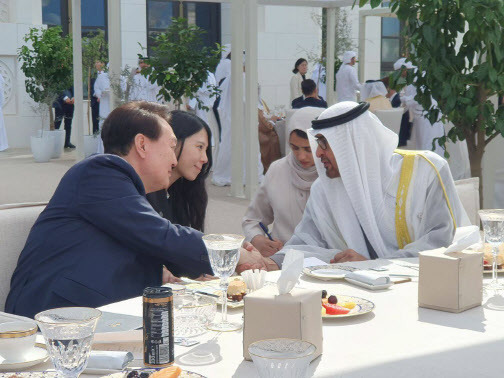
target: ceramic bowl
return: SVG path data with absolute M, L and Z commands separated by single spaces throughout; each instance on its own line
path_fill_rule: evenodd
M 21 361 L 34 347 L 36 338 L 37 326 L 35 323 L 22 321 L 15 321 L 0 324 L 0 356 L 7 361 Z

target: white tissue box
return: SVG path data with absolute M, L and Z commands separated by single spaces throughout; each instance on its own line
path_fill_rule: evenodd
M 483 253 L 471 251 L 454 252 L 444 253 L 445 248 L 432 250 L 419 253 L 419 264 L 420 268 L 419 277 L 419 285 L 418 300 L 419 306 L 427 308 L 456 313 L 481 305 L 482 301 L 483 266 Z
M 288 294 L 279 295 L 276 286 L 268 285 L 244 297 L 243 353 L 246 360 L 251 360 L 247 346 L 256 341 L 275 338 L 290 338 L 299 339 L 313 343 L 317 348 L 313 360 L 322 353 L 323 340 L 322 331 L 321 302 L 321 291 L 295 288 Z

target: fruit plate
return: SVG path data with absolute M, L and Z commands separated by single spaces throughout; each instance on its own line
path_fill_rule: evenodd
M 354 271 L 358 269 L 340 264 L 328 264 L 326 265 L 322 265 L 307 267 L 303 269 L 303 273 L 308 276 L 322 280 L 330 280 L 341 279 L 345 278 L 346 274 Z
M 147 375 L 144 373 L 151 374 L 162 369 L 150 368 L 139 368 L 137 369 L 128 369 L 127 371 L 110 374 L 102 377 L 103 378 L 107 377 L 108 378 L 126 378 L 130 377 L 131 378 L 135 377 L 139 378 L 143 372 L 142 378 Z M 183 370 L 181 374 L 177 378 L 206 378 L 201 374 Z M 137 372 L 137 375 L 136 375 L 132 372 Z
M 494 269 L 487 269 L 489 270 L 484 269 L 483 272 L 485 274 L 492 274 L 493 270 Z M 495 272 L 500 273 L 504 273 L 504 269 L 497 269 L 497 271 Z
M 351 302 L 355 303 L 356 305 L 348 314 L 340 315 L 322 315 L 322 318 L 326 319 L 341 318 L 345 318 L 350 317 L 357 316 L 369 313 L 373 311 L 375 307 L 374 303 L 366 299 L 358 297 L 342 295 L 337 295 L 338 303 Z

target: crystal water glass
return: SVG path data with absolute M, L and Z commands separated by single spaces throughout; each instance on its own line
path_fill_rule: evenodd
M 220 277 L 220 287 L 222 294 L 222 317 L 220 322 L 213 322 L 208 325 L 209 329 L 222 332 L 239 330 L 243 326 L 239 323 L 232 323 L 227 320 L 227 299 L 228 279 L 235 271 L 240 255 L 240 248 L 244 240 L 244 236 L 231 234 L 209 234 L 203 236 L 203 240 L 207 249 L 211 266 L 215 276 Z
M 276 339 L 260 340 L 249 345 L 248 350 L 251 357 L 258 372 L 260 378 L 306 378 L 308 367 L 316 350 L 316 346 L 309 342 L 297 339 L 281 338 Z
M 489 243 L 492 247 L 493 260 L 492 267 L 492 280 L 489 284 L 485 285 L 486 288 L 492 290 L 499 290 L 504 289 L 504 285 L 499 282 L 497 270 L 498 260 L 498 246 L 504 242 L 504 209 L 488 209 L 486 210 L 481 210 L 478 212 L 483 226 L 485 243 Z
M 66 378 L 77 378 L 85 368 L 87 364 L 93 338 L 98 320 L 101 315 L 100 311 L 93 308 L 77 307 L 68 307 L 48 310 L 39 313 L 35 315 L 35 319 L 45 339 L 48 352 L 54 366 L 57 371 L 59 376 Z

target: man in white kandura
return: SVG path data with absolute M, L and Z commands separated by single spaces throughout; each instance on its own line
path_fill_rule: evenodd
M 316 257 L 328 263 L 333 263 L 381 258 L 417 257 L 418 252 L 451 245 L 457 227 L 471 225 L 458 197 L 447 162 L 431 151 L 396 151 L 398 136 L 383 125 L 375 115 L 369 112 L 367 103 L 343 102 L 334 105 L 323 112 L 317 120 L 312 122 L 313 128 L 308 131 L 312 151 L 316 151 L 316 165 L 319 177 L 311 187 L 311 193 L 302 220 L 296 228 L 293 236 L 282 250 L 269 258 L 263 258 L 259 262 L 256 253 L 244 256 L 240 270 L 248 264 L 262 264 L 271 270 L 281 266 L 286 251 L 290 248 L 305 251 L 305 257 Z
M 2 75 L 0 73 L 0 151 L 5 151 L 8 147 L 8 142 L 7 137 L 2 108 L 5 102 L 4 91 L 4 79 Z
M 325 66 L 320 63 L 316 63 L 313 70 L 311 79 L 316 83 L 318 91 L 318 95 L 322 97 L 326 100 L 327 100 L 327 96 L 326 75 L 326 71 Z
M 141 74 L 141 71 L 149 66 L 143 59 L 139 59 L 138 62 L 139 66 L 134 73 L 133 80 L 133 85 L 132 92 L 130 96 L 130 101 L 138 100 L 142 100 L 152 102 L 160 102 L 158 98 L 160 88 L 155 82 L 154 84 L 149 81 L 149 78 Z
M 354 66 L 356 62 L 356 53 L 352 51 L 348 51 L 343 54 L 341 67 L 339 69 L 336 75 L 336 91 L 338 99 L 338 102 L 347 101 L 356 101 L 356 91 L 360 90 L 361 85 L 358 79 L 357 72 L 356 68 Z

